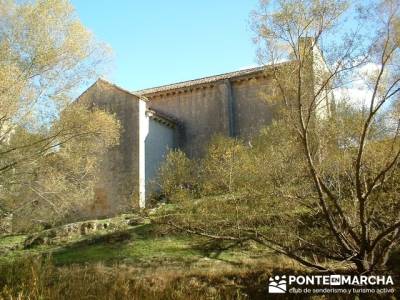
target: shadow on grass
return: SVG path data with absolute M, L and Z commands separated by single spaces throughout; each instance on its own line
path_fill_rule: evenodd
M 49 295 L 30 299 L 309 299 L 309 295 L 296 295 L 292 294 L 274 296 L 268 293 L 269 278 L 273 275 L 304 275 L 313 273 L 293 268 L 287 263 L 274 263 L 267 266 L 255 264 L 249 268 L 222 268 L 218 264 L 216 268 L 205 269 L 185 268 L 163 268 L 151 270 L 147 277 L 130 266 L 112 262 L 133 262 L 137 266 L 143 266 L 147 263 L 156 266 L 166 263 L 175 263 L 182 267 L 205 257 L 223 261 L 235 265 L 236 252 L 245 251 L 246 246 L 233 243 L 209 241 L 195 236 L 175 235 L 161 236 L 153 224 L 136 225 L 130 229 L 96 236 L 87 236 L 85 240 L 73 242 L 53 252 L 53 262 L 64 267 L 54 268 L 38 262 L 33 264 L 29 262 L 0 270 L 0 291 L 5 284 L 12 284 L 16 295 L 23 289 L 25 293 L 35 292 L 37 288 L 34 284 L 40 281 L 40 295 Z M 355 299 L 355 295 L 315 295 L 316 299 Z M 384 295 L 380 298 L 375 294 L 372 299 L 391 299 Z M 97 262 L 106 262 L 107 266 L 97 266 Z M 121 294 L 124 290 L 127 294 Z
M 127 230 L 119 231 L 97 236 L 91 236 L 86 239 L 71 243 L 59 249 L 52 252 L 53 261 L 57 265 L 64 265 L 74 263 L 91 263 L 95 262 L 112 263 L 116 262 L 137 263 L 146 264 L 153 263 L 157 264 L 161 262 L 171 263 L 175 262 L 180 264 L 185 263 L 191 263 L 196 261 L 204 256 L 201 251 L 192 245 L 193 238 L 179 235 L 173 236 L 160 236 L 155 229 L 155 225 L 150 224 L 139 225 Z
M 208 239 L 204 239 L 197 242 L 193 247 L 195 249 L 201 253 L 205 257 L 220 261 L 228 264 L 234 266 L 238 267 L 245 266 L 243 262 L 228 259 L 222 255 L 229 251 L 233 251 L 239 249 L 243 246 L 242 242 L 237 242 Z

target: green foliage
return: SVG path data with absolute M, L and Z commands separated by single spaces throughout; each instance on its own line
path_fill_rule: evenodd
M 93 243 L 89 241 L 85 244 L 72 245 L 63 249 L 53 253 L 53 260 L 58 265 L 67 265 L 77 263 L 98 263 L 100 262 L 108 264 L 114 263 L 122 260 L 126 263 L 141 265 L 155 265 L 161 262 L 175 261 L 173 263 L 179 263 L 192 262 L 198 259 L 201 254 L 199 250 L 194 249 L 192 244 L 194 241 L 188 237 L 180 236 L 176 236 L 160 237 L 150 232 L 146 231 L 145 235 L 140 234 L 140 227 L 129 232 L 133 237 L 123 242 L 110 243 L 102 242 Z M 151 225 L 142 225 L 148 227 Z

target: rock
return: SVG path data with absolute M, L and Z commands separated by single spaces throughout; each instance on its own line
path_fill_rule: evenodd
M 85 223 L 81 225 L 80 228 L 80 234 L 82 235 L 86 235 L 87 231 L 86 233 L 86 227 Z
M 24 249 L 29 249 L 39 245 L 43 245 L 45 243 L 45 239 L 41 236 L 28 236 L 26 240 L 24 242 Z
M 12 231 L 12 226 L 13 214 L 5 213 L 0 211 L 0 234 L 10 234 Z
M 145 220 L 143 218 L 137 217 L 136 218 L 132 218 L 127 221 L 127 225 L 132 226 L 136 226 L 142 224 L 144 224 Z
M 56 228 L 52 228 L 29 236 L 24 243 L 24 248 L 26 249 L 41 245 L 55 244 L 68 241 L 71 241 L 80 237 L 85 237 L 85 239 L 97 242 L 97 237 L 92 237 L 90 236 L 97 232 L 102 236 L 99 241 L 103 240 L 108 243 L 118 243 L 130 239 L 130 234 L 122 231 L 129 226 L 134 226 L 146 223 L 146 219 L 140 216 L 129 215 L 129 218 L 123 217 L 124 218 L 118 217 L 113 219 L 95 220 L 91 220 L 68 224 Z
M 67 236 L 71 234 L 78 233 L 79 231 L 79 224 L 73 223 L 71 224 L 65 225 L 62 230 L 63 234 Z
M 81 235 L 85 235 L 94 230 L 95 228 L 94 224 L 91 222 L 84 222 L 86 223 L 82 223 L 80 227 L 80 231 Z

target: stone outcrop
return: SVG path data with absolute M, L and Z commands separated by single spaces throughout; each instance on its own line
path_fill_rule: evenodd
M 71 240 L 79 241 L 79 240 L 92 237 L 96 239 L 106 239 L 115 240 L 124 239 L 126 235 L 122 232 L 126 232 L 130 227 L 145 224 L 148 220 L 136 215 L 127 214 L 115 218 L 100 220 L 91 220 L 82 222 L 72 223 L 62 226 L 42 231 L 28 236 L 24 243 L 24 248 L 27 249 L 42 245 L 62 244 Z M 116 233 L 113 235 L 109 235 L 112 233 Z
M 12 225 L 13 215 L 8 213 L 1 213 L 0 211 L 0 235 L 4 234 L 8 234 L 12 232 Z

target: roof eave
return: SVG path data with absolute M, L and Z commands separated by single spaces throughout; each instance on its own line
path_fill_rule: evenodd
M 147 97 L 164 94 L 173 91 L 178 91 L 183 90 L 200 88 L 200 87 L 214 84 L 216 82 L 224 80 L 230 80 L 235 81 L 240 80 L 244 78 L 252 77 L 256 75 L 273 69 L 274 68 L 283 66 L 292 62 L 290 61 L 274 64 L 262 66 L 254 68 L 237 71 L 211 76 L 201 78 L 197 79 L 170 84 L 152 88 L 135 91 L 135 93 L 139 95 L 143 95 Z

